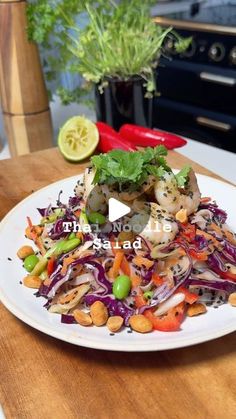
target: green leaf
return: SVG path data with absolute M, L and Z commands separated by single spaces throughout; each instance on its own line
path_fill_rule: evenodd
M 175 177 L 177 181 L 178 187 L 183 188 L 187 182 L 188 180 L 188 176 L 191 169 L 191 166 L 187 165 L 178 172 L 175 176 Z
M 102 92 L 104 80 L 110 77 L 125 80 L 137 75 L 142 78 L 144 87 L 144 96 L 151 98 L 156 92 L 156 76 L 155 71 L 163 51 L 163 44 L 166 38 L 173 33 L 172 27 L 164 28 L 154 22 L 150 17 L 151 11 L 150 6 L 154 4 L 155 0 L 98 0 L 27 0 L 27 11 L 28 25 L 27 30 L 29 38 L 39 44 L 41 52 L 47 55 L 49 65 L 46 69 L 49 75 L 55 73 L 55 81 L 57 90 L 61 88 L 60 93 L 61 100 L 65 104 L 80 100 L 87 95 L 88 89 L 78 86 L 69 92 L 61 87 L 62 73 L 73 72 L 79 74 L 89 83 L 90 93 L 95 82 Z M 185 40 L 175 33 L 176 42 L 175 47 L 179 53 L 189 47 L 190 39 Z
M 96 174 L 94 179 L 94 183 L 104 184 L 116 184 L 120 189 L 124 188 L 132 191 L 137 189 L 146 181 L 148 176 L 152 175 L 156 177 L 162 177 L 166 170 L 171 170 L 162 155 L 166 155 L 167 151 L 164 146 L 159 146 L 155 148 L 148 147 L 143 151 L 128 152 L 116 149 L 106 154 L 101 154 L 97 156 L 93 156 L 91 159 L 93 165 L 96 169 Z

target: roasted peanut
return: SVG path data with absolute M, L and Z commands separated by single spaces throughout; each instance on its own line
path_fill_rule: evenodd
M 226 264 L 226 265 L 228 268 L 230 273 L 235 274 L 236 274 L 236 267 L 231 264 Z
M 191 317 L 205 313 L 207 310 L 205 305 L 201 303 L 195 303 L 191 305 L 190 305 L 187 310 L 187 314 L 190 318 Z
M 182 223 L 186 223 L 188 221 L 187 210 L 185 209 L 180 209 L 176 214 L 175 216 L 176 220 Z
M 228 301 L 231 305 L 236 307 L 236 292 L 232 293 L 229 295 Z
M 121 316 L 111 316 L 113 317 L 109 317 L 109 318 L 106 325 L 107 325 L 108 329 L 112 332 L 118 332 L 121 328 L 123 324 L 124 320 Z
M 42 283 L 42 280 L 37 276 L 27 275 L 23 280 L 23 284 L 27 287 L 32 288 L 39 289 Z
M 153 327 L 151 321 L 143 315 L 142 314 L 138 314 L 130 317 L 129 322 L 131 328 L 137 332 L 142 333 L 147 333 L 152 331 Z
M 96 301 L 91 305 L 90 312 L 91 317 L 94 325 L 96 326 L 100 326 L 105 325 L 108 319 L 108 312 L 106 306 L 100 301 Z
M 83 326 L 90 326 L 92 324 L 92 320 L 91 316 L 87 313 L 86 313 L 81 310 L 77 309 L 73 311 L 73 313 L 74 317 L 77 323 Z
M 34 251 L 31 246 L 30 246 L 24 245 L 26 246 L 23 246 L 18 250 L 17 255 L 20 259 L 25 259 L 26 257 L 31 255 L 34 254 Z

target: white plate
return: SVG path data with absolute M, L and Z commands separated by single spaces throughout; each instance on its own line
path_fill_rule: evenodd
M 158 331 L 144 335 L 136 333 L 128 333 L 128 328 L 111 337 L 106 327 L 96 328 L 98 327 L 85 328 L 78 325 L 68 325 L 60 323 L 60 315 L 50 314 L 43 307 L 45 300 L 41 298 L 35 298 L 34 294 L 35 290 L 28 289 L 19 283 L 25 275 L 25 271 L 16 255 L 17 249 L 27 242 L 24 236 L 27 215 L 31 217 L 33 222 L 38 223 L 39 216 L 36 207 L 45 207 L 56 200 L 60 190 L 63 190 L 62 200 L 65 201 L 72 193 L 78 177 L 72 177 L 52 184 L 32 194 L 10 211 L 0 224 L 0 298 L 3 304 L 17 317 L 32 327 L 56 338 L 78 345 L 93 348 L 120 351 L 152 351 L 179 348 L 207 341 L 227 334 L 236 330 L 236 309 L 227 304 L 216 309 L 210 307 L 205 315 L 193 318 L 187 318 L 184 322 L 180 331 L 167 333 Z M 230 185 L 203 175 L 197 175 L 202 196 L 210 196 L 217 201 L 220 207 L 227 210 L 231 227 L 236 231 L 236 213 L 235 209 L 236 197 L 236 188 Z

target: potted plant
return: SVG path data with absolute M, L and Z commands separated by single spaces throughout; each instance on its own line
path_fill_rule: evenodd
M 117 129 L 124 123 L 134 123 L 145 126 L 152 126 L 152 101 L 156 88 L 155 82 L 158 63 L 163 50 L 163 44 L 167 37 L 175 35 L 175 47 L 177 51 L 183 51 L 189 44 L 190 40 L 183 39 L 173 32 L 171 27 L 163 28 L 155 23 L 150 16 L 150 4 L 141 0 L 122 0 L 117 4 L 110 0 L 110 8 L 103 10 L 87 5 L 86 7 L 89 18 L 89 23 L 84 29 L 78 32 L 78 37 L 71 36 L 72 43 L 69 47 L 71 52 L 78 58 L 77 71 L 84 76 L 86 81 L 95 83 L 95 93 L 97 118 L 108 123 Z
M 64 67 L 73 72 L 82 75 L 85 82 L 83 88 L 86 93 L 95 87 L 95 103 L 97 118 L 108 123 L 117 129 L 124 123 L 128 122 L 148 126 L 152 125 L 152 100 L 156 90 L 156 72 L 163 49 L 164 41 L 170 37 L 174 37 L 176 52 L 181 52 L 188 47 L 190 40 L 179 37 L 171 28 L 163 28 L 155 23 L 151 18 L 151 5 L 154 1 L 132 0 L 121 0 L 117 2 L 110 0 L 91 1 L 80 2 L 80 11 L 86 11 L 88 21 L 84 27 L 80 27 L 78 20 L 74 19 L 75 6 L 74 1 L 70 2 L 73 13 L 65 7 L 61 7 L 59 0 L 57 18 L 52 19 L 54 32 L 56 28 L 55 22 L 60 16 L 60 28 L 59 37 L 63 37 L 61 42 L 57 43 L 63 50 L 58 55 L 58 69 L 63 58 Z M 81 100 L 81 88 L 78 95 Z

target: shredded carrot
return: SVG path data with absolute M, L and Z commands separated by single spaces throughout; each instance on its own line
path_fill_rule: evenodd
M 121 263 L 121 269 L 124 274 L 128 276 L 130 276 L 130 265 L 125 256 L 124 254 L 124 256 Z
M 149 269 L 153 266 L 154 262 L 155 261 L 152 261 L 144 257 L 140 256 L 135 256 L 133 259 L 133 263 L 139 267 L 143 267 L 143 266 L 148 269 Z
M 214 230 L 215 232 L 221 236 L 223 236 L 225 235 L 228 241 L 233 244 L 235 245 L 236 243 L 236 241 L 234 237 L 234 234 L 228 230 L 222 230 L 217 224 L 213 223 L 211 223 L 209 227 L 210 228 Z
M 71 256 L 69 256 L 63 259 L 63 265 L 61 270 L 61 274 L 64 275 L 65 275 L 67 271 L 68 265 L 74 261 L 74 258 Z
M 143 294 L 144 293 L 140 290 L 139 289 L 139 293 L 136 297 L 135 295 L 135 305 L 138 309 L 139 308 L 146 305 L 147 303 L 147 302 L 144 297 Z
M 39 237 L 36 231 L 36 227 L 39 227 L 33 225 L 31 220 L 30 217 L 27 217 L 28 226 L 29 232 L 28 231 L 29 237 L 27 235 L 27 237 L 32 239 L 40 251 L 43 256 L 46 252 L 46 251 L 43 244 L 41 237 Z
M 207 203 L 211 201 L 211 197 L 202 197 L 200 200 L 201 203 Z
M 81 211 L 79 208 L 78 210 L 74 211 L 74 215 L 78 218 L 80 217 Z
M 30 218 L 30 217 L 27 216 L 27 221 L 30 228 L 31 230 L 33 226 L 31 219 Z
M 132 288 L 134 288 L 138 287 L 141 283 L 141 278 L 137 275 L 131 272 L 131 268 L 129 263 L 123 252 L 123 251 L 116 249 L 112 246 L 115 257 L 116 259 L 116 255 L 121 252 L 123 253 L 123 256 L 120 263 L 119 268 L 122 272 L 125 275 L 129 276 L 132 284 Z M 114 268 L 114 264 L 113 266 L 108 274 L 109 279 L 114 279 L 114 272 L 112 269 Z
M 134 274 L 131 274 L 130 277 L 132 285 L 132 288 L 134 288 L 138 287 L 141 283 L 141 279 L 138 275 Z
M 112 249 L 113 254 L 116 255 L 116 253 L 120 251 L 121 250 L 120 248 L 116 248 L 115 245 L 116 243 L 117 245 L 117 241 L 110 240 L 110 242 Z M 123 243 L 119 243 L 118 241 L 119 245 Z
M 124 252 L 122 250 L 118 250 L 115 255 L 113 266 L 110 269 L 110 278 L 116 278 L 119 274 L 119 269 L 120 271 L 122 261 L 124 256 Z
M 164 281 L 162 277 L 160 277 L 157 273 L 153 273 L 152 277 L 152 281 L 153 281 L 155 285 L 159 286 L 163 284 Z
M 233 233 L 229 231 L 225 230 L 227 231 L 224 231 L 224 233 L 227 239 L 231 244 L 236 245 L 236 239 L 234 237 Z

